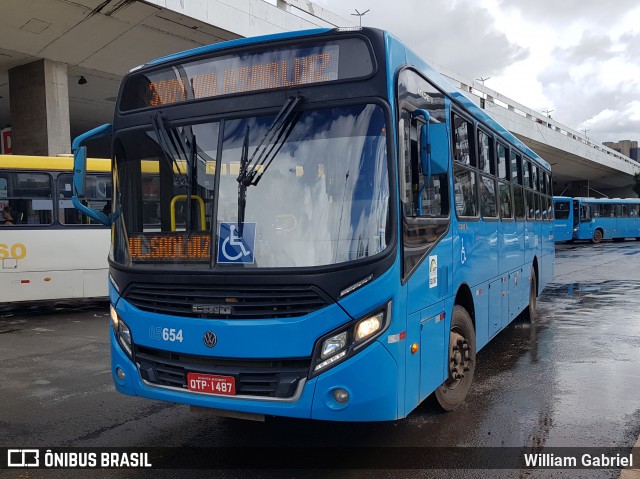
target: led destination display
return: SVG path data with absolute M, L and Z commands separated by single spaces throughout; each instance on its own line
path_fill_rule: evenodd
M 373 62 L 367 45 L 360 39 L 351 38 L 328 43 L 307 45 L 229 55 L 182 63 L 149 72 L 132 75 L 128 80 L 123 91 L 121 110 L 126 111 L 140 108 L 153 107 L 227 95 L 331 82 L 365 76 L 373 72 Z M 355 51 L 359 61 L 347 63 L 339 61 L 343 51 L 352 58 Z

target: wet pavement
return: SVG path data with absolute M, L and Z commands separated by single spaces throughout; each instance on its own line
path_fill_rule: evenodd
M 43 315 L 1 317 L 0 322 L 0 446 L 81 447 L 231 446 L 336 447 L 381 447 L 472 446 L 511 447 L 533 446 L 632 447 L 640 432 L 640 242 L 628 241 L 620 243 L 561 245 L 557 250 L 555 278 L 539 298 L 537 322 L 515 321 L 479 353 L 474 385 L 466 402 L 456 412 L 443 414 L 424 403 L 403 421 L 372 424 L 338 424 L 271 418 L 264 424 L 219 418 L 192 412 L 189 407 L 117 395 L 111 382 L 108 354 L 108 316 L 105 308 Z M 621 470 L 530 470 L 478 470 L 290 471 L 217 471 L 215 477 L 515 477 L 618 477 Z M 212 477 L 208 471 L 112 471 L 91 471 L 94 477 Z M 31 470 L 27 475 L 4 471 L 6 477 L 85 477 L 87 471 L 57 471 Z

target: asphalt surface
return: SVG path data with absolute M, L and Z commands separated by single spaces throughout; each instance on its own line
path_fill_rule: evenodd
M 455 446 L 536 447 L 581 446 L 632 447 L 640 433 L 640 241 L 617 243 L 562 245 L 557 248 L 555 278 L 539 298 L 537 320 L 532 324 L 518 319 L 479 353 L 474 386 L 465 404 L 452 413 L 440 413 L 424 403 L 403 421 L 368 424 L 339 424 L 272 418 L 260 423 L 221 418 L 192 412 L 189 407 L 116 394 L 109 369 L 108 332 L 109 321 L 106 304 L 81 311 L 64 311 L 50 314 L 0 315 L 0 447 L 103 447 L 126 446 L 139 447 L 178 446 L 201 447 L 250 446 L 317 447 L 332 446 L 394 447 Z M 152 471 L 130 470 L 75 471 L 56 470 L 0 471 L 0 476 L 26 478 L 61 477 L 357 477 L 618 477 L 621 470 L 527 470 L 376 470 L 306 471 L 302 470 L 258 471 Z

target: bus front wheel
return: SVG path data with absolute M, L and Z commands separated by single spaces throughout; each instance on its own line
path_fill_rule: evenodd
M 448 359 L 448 377 L 442 385 L 435 390 L 435 398 L 439 407 L 446 411 L 452 411 L 463 403 L 471 387 L 475 370 L 476 358 L 476 351 L 475 332 L 471 318 L 466 309 L 459 305 L 455 305 L 452 313 Z
M 594 244 L 597 244 L 601 242 L 603 238 L 602 230 L 598 229 L 594 232 L 593 236 L 592 241 Z

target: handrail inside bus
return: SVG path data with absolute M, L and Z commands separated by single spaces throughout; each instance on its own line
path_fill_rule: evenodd
M 171 201 L 170 207 L 171 213 L 171 231 L 176 231 L 176 217 L 175 204 L 179 201 L 187 200 L 188 196 L 186 195 L 176 195 Z M 200 226 L 199 230 L 203 230 L 205 225 L 205 207 L 203 199 L 197 195 L 191 195 L 191 199 L 199 202 L 200 208 Z

